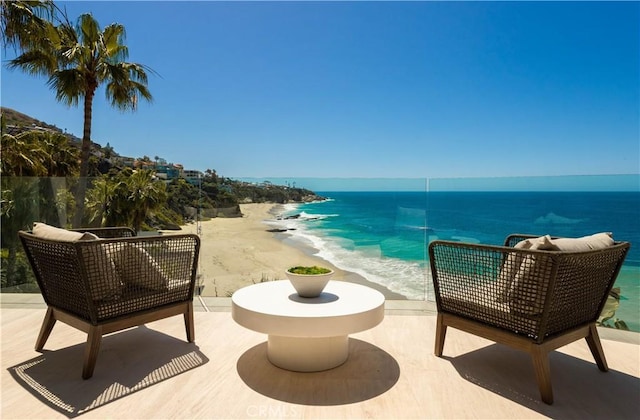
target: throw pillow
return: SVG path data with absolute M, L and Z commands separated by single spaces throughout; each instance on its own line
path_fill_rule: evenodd
M 508 298 L 512 311 L 516 312 L 522 315 L 537 315 L 541 313 L 545 297 L 542 288 L 544 285 L 544 279 L 548 278 L 552 264 L 550 259 L 543 258 L 543 263 L 536 254 L 531 254 L 524 257 L 516 274 Z M 529 249 L 532 250 L 554 250 L 550 236 L 547 235 L 539 238 Z
M 497 288 L 498 294 L 496 298 L 497 302 L 501 303 L 508 302 L 514 279 L 520 267 L 524 257 L 521 253 L 510 253 L 504 263 L 500 271 L 497 281 Z M 513 247 L 517 249 L 537 249 L 539 242 L 546 240 L 546 237 L 541 237 L 539 238 L 531 238 L 519 242 Z
M 122 292 L 123 284 L 115 265 L 114 261 L 103 244 L 90 245 L 81 247 L 90 288 L 93 300 L 98 301 L 112 300 L 119 298 Z M 89 241 L 93 239 L 83 239 Z
M 90 232 L 84 232 L 79 240 L 87 241 L 92 240 L 96 240 L 100 239 L 98 236 Z
M 120 250 L 114 254 L 114 261 L 120 275 L 125 285 L 133 285 L 157 291 L 166 290 L 168 286 L 169 280 L 158 263 L 155 260 L 146 250 L 135 244 L 124 243 Z

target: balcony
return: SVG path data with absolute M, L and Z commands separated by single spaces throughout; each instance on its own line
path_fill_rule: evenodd
M 610 370 L 606 373 L 599 372 L 583 339 L 551 353 L 551 362 L 555 403 L 550 406 L 540 400 L 532 366 L 528 355 L 453 329 L 449 330 L 443 358 L 434 357 L 435 318 L 433 305 L 428 302 L 387 300 L 385 320 L 375 328 L 350 336 L 350 357 L 345 364 L 329 371 L 314 373 L 294 373 L 276 368 L 266 359 L 266 336 L 240 327 L 231 319 L 229 298 L 196 298 L 196 344 L 184 341 L 184 324 L 179 316 L 104 337 L 93 379 L 81 380 L 81 363 L 86 335 L 61 323 L 56 325 L 42 355 L 33 349 L 45 308 L 39 295 L 3 294 L 1 309 L 2 335 L 2 378 L 1 411 L 3 418 L 242 418 L 635 418 L 640 409 L 640 334 L 604 328 L 599 329 Z

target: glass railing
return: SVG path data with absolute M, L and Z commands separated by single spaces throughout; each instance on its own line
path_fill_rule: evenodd
M 388 299 L 434 300 L 427 252 L 429 241 L 440 239 L 501 245 L 508 234 L 515 233 L 576 237 L 604 231 L 613 232 L 615 239 L 629 241 L 632 246 L 616 284 L 620 290 L 619 299 L 614 303 L 615 313 L 608 322 L 612 326 L 625 326 L 634 331 L 640 331 L 640 246 L 640 203 L 639 176 L 613 176 L 439 179 L 312 179 L 308 178 L 268 179 L 271 185 L 293 185 L 311 190 L 327 199 L 313 202 L 276 204 L 241 201 L 240 207 L 243 217 L 197 217 L 216 213 L 195 211 L 193 220 L 183 225 L 180 230 L 162 231 L 161 234 L 188 232 L 200 235 L 202 242 L 198 271 L 199 292 L 206 297 L 228 297 L 241 286 L 283 278 L 286 268 L 294 265 L 325 264 L 337 269 L 336 278 L 367 284 L 383 292 Z M 18 240 L 17 230 L 29 228 L 34 221 L 42 221 L 56 226 L 70 227 L 73 213 L 73 191 L 78 180 L 59 178 L 16 178 L 2 177 L 2 293 L 29 293 L 39 291 Z M 88 206 L 95 211 L 99 202 Z M 243 180 L 259 183 L 265 180 Z M 94 223 L 99 223 L 100 218 L 93 217 Z

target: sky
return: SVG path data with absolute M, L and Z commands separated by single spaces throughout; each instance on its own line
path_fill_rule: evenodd
M 74 21 L 81 13 L 92 13 L 102 27 L 117 21 L 126 27 L 130 61 L 144 64 L 155 71 L 148 83 L 155 100 L 149 104 L 141 102 L 137 111 L 124 113 L 110 107 L 101 89 L 94 100 L 92 140 L 104 145 L 108 143 L 121 155 L 133 157 L 157 156 L 195 170 L 215 169 L 219 175 L 234 178 L 456 178 L 640 174 L 640 2 L 239 2 L 87 1 L 58 3 Z M 15 52 L 2 50 L 1 104 L 82 137 L 83 110 L 58 103 L 44 78 L 34 78 L 4 66 Z

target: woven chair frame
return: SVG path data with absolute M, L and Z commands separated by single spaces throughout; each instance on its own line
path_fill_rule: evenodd
M 139 237 L 129 228 L 77 229 L 94 233 L 103 238 L 96 240 L 61 241 L 38 238 L 29 232 L 21 231 L 19 235 L 48 309 L 35 349 L 41 351 L 57 319 L 88 333 L 87 351 L 82 375 L 85 379 L 92 375 L 101 335 L 166 317 L 180 314 L 184 315 L 188 342 L 194 342 L 193 303 L 200 244 L 199 237 L 189 234 Z
M 504 246 L 496 246 L 437 240 L 428 245 L 438 316 L 438 330 L 436 334 L 435 354 L 441 357 L 447 325 L 536 354 L 534 361 L 543 400 L 549 403 L 553 401 L 546 357 L 547 352 L 571 341 L 585 337 L 599 366 L 606 371 L 606 361 L 600 347 L 595 324 L 606 302 L 630 246 L 629 242 L 618 242 L 604 249 L 581 252 L 548 251 L 513 248 L 521 240 L 537 237 L 533 235 L 514 234 L 507 237 Z

